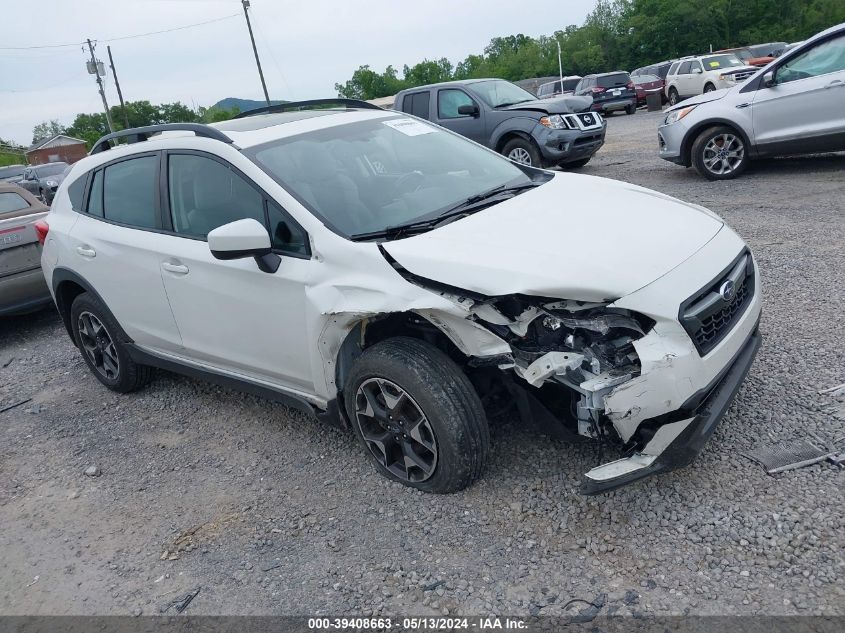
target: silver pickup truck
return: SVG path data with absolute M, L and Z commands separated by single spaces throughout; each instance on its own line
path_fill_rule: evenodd
M 17 185 L 0 183 L 0 316 L 25 313 L 37 310 L 50 302 L 51 297 L 42 272 L 40 261 L 41 254 L 39 228 L 36 224 L 46 216 L 48 208 L 31 194 Z

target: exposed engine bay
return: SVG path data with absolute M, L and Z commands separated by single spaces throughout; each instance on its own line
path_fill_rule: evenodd
M 476 318 L 486 327 L 506 341 L 512 349 L 514 372 L 533 388 L 552 382 L 567 387 L 577 394 L 570 412 L 553 411 L 559 416 L 563 414 L 576 422 L 575 433 L 605 442 L 619 443 L 617 434 L 604 416 L 604 396 L 615 387 L 640 375 L 641 367 L 633 342 L 641 338 L 655 324 L 649 319 L 626 310 L 609 308 L 602 304 L 521 297 L 506 297 L 475 305 L 473 311 Z

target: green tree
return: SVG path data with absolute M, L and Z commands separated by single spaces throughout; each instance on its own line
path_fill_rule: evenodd
M 56 135 L 65 133 L 65 128 L 56 120 L 52 120 L 50 121 L 45 121 L 37 125 L 33 129 L 33 138 L 32 143 L 34 144 L 40 140 L 52 137 Z

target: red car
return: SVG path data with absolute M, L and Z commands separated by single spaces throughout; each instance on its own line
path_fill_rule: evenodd
M 632 78 L 635 85 L 637 96 L 637 106 L 645 105 L 647 95 L 653 93 L 660 93 L 662 97 L 662 102 L 665 103 L 666 99 L 664 92 L 665 81 L 656 75 L 645 74 L 636 76 Z

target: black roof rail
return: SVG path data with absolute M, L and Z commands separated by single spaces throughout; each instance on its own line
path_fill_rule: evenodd
M 95 143 L 88 154 L 93 155 L 111 148 L 110 141 L 126 137 L 129 144 L 147 140 L 152 135 L 160 132 L 171 131 L 191 131 L 197 136 L 218 140 L 228 144 L 233 144 L 233 140 L 216 128 L 201 123 L 168 123 L 121 130 L 104 136 Z
M 323 99 L 317 99 L 293 102 L 288 102 L 274 105 L 266 106 L 240 113 L 233 118 L 237 119 L 262 114 L 283 112 L 287 110 L 300 110 L 312 108 L 319 106 L 337 105 L 349 108 L 376 109 L 380 110 L 383 108 L 359 99 L 339 98 L 325 98 Z

